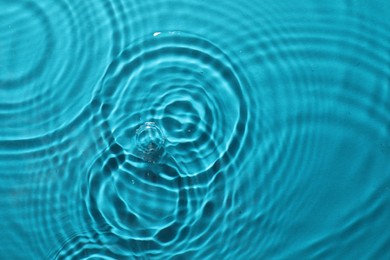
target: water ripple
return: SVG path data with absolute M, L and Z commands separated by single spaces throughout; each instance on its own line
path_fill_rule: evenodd
M 102 135 L 96 139 L 103 140 L 102 147 L 106 147 L 89 168 L 87 184 L 82 187 L 82 191 L 89 217 L 93 220 L 97 232 L 108 229 L 125 243 L 147 243 L 148 247 L 142 246 L 144 252 L 129 251 L 129 254 L 145 253 L 153 254 L 153 250 L 169 247 L 178 253 L 195 249 L 180 247 L 187 237 L 192 236 L 193 227 L 197 226 L 198 233 L 193 239 L 195 244 L 206 236 L 211 240 L 210 232 L 222 217 L 213 217 L 207 221 L 207 216 L 211 217 L 215 211 L 216 203 L 222 203 L 228 194 L 224 191 L 225 172 L 239 169 L 244 161 L 243 151 L 245 146 L 248 152 L 252 145 L 245 142 L 249 123 L 248 94 L 244 94 L 249 86 L 244 76 L 234 63 L 216 46 L 203 38 L 183 32 L 171 31 L 153 33 L 134 42 L 115 59 L 108 68 L 96 92 L 93 107 L 99 107 L 94 113 L 100 118 L 98 126 Z M 213 184 L 222 195 L 219 202 L 211 195 L 218 192 L 209 187 Z
M 115 59 L 106 71 L 101 88 L 96 91 L 102 107 L 105 107 L 105 117 L 109 126 L 113 131 L 113 138 L 125 149 L 130 150 L 135 147 L 135 130 L 144 122 L 155 122 L 167 136 L 167 142 L 165 146 L 166 153 L 173 158 L 180 168 L 185 169 L 185 174 L 191 176 L 204 172 L 219 163 L 229 153 L 233 158 L 239 149 L 237 137 L 244 138 L 248 117 L 248 105 L 244 96 L 246 79 L 235 70 L 236 67 L 224 53 L 207 40 L 182 32 L 156 32 L 151 35 L 134 42 Z
M 0 120 L 8 122 L 6 126 L 0 129 L 2 140 L 26 139 L 45 135 L 72 121 L 85 107 L 92 96 L 88 95 L 98 79 L 89 66 L 92 56 L 86 54 L 87 50 L 89 54 L 101 52 L 95 43 L 83 35 L 84 27 L 78 25 L 80 19 L 85 20 L 82 15 L 78 15 L 77 10 L 60 0 L 51 6 L 44 2 L 40 3 L 29 1 L 19 1 L 8 4 L 1 3 L 3 12 L 0 17 L 2 28 L 0 38 L 2 42 L 1 55 L 4 62 L 0 67 L 0 94 L 7 97 L 0 107 Z M 79 88 L 80 85 L 92 87 Z M 18 120 L 6 120 L 10 117 Z M 90 44 L 87 49 L 84 43 Z M 28 130 L 23 126 L 29 125 Z
M 389 4 L 384 1 L 236 1 L 154 0 L 48 1 L 21 0 L 12 2 L 0 1 L 0 227 L 0 258 L 31 259 L 218 259 L 352 258 L 389 259 L 389 233 L 383 232 L 389 218 L 390 148 L 390 43 Z

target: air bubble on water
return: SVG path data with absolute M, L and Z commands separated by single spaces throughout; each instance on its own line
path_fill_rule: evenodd
M 136 145 L 138 150 L 145 154 L 153 154 L 159 151 L 163 148 L 165 142 L 165 138 L 160 128 L 153 122 L 146 122 L 140 126 L 136 131 Z

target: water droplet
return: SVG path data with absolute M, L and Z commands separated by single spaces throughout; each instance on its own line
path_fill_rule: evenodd
M 143 153 L 146 154 L 152 154 L 157 152 L 163 148 L 165 140 L 165 138 L 160 128 L 153 122 L 146 122 L 143 124 L 137 129 L 136 134 L 136 141 L 137 149 Z

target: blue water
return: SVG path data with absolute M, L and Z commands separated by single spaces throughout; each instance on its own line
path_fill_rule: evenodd
M 385 0 L 369 1 L 282 1 L 260 0 L 241 1 L 165 0 L 50 0 L 0 1 L 0 259 L 390 259 L 390 2 Z

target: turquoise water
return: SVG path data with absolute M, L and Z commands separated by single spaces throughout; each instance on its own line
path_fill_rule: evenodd
M 378 259 L 390 259 L 390 1 L 294 1 L 110 0 L 0 1 L 0 259 Z

